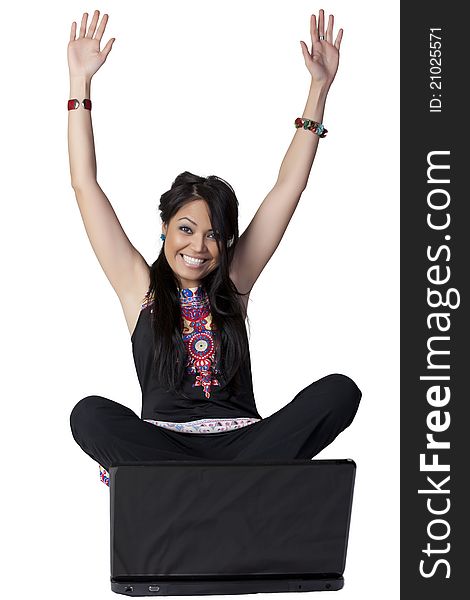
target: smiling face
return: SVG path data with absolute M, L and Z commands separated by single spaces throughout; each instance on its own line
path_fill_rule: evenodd
M 170 221 L 167 227 L 163 224 L 162 231 L 166 236 L 164 244 L 164 251 L 167 261 L 180 283 L 180 288 L 195 287 L 199 285 L 202 278 L 218 266 L 219 258 L 219 252 L 214 232 L 212 230 L 208 206 L 204 199 L 196 199 L 188 202 L 177 211 Z M 197 259 L 204 259 L 204 262 L 197 261 L 190 261 L 190 258 Z M 183 256 L 188 257 L 186 261 Z

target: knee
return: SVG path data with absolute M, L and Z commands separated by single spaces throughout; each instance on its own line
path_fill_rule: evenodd
M 80 400 L 73 408 L 70 414 L 70 425 L 72 433 L 83 432 L 88 430 L 97 420 L 97 410 L 107 402 L 107 399 L 100 396 L 95 396 L 88 396 Z
M 332 393 L 330 397 L 332 398 L 335 409 L 342 413 L 346 419 L 350 422 L 352 421 L 358 409 L 362 395 L 361 391 L 357 385 L 351 378 L 346 375 L 338 373 L 334 373 L 325 378 L 332 387 Z

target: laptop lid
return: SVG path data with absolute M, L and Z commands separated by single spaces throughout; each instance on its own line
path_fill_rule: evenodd
M 110 466 L 111 556 L 111 580 L 122 582 L 188 580 L 204 582 L 228 580 L 232 582 L 254 579 L 260 580 L 297 578 L 342 579 L 345 563 L 356 465 L 351 459 L 339 460 L 243 461 L 158 461 L 122 464 Z

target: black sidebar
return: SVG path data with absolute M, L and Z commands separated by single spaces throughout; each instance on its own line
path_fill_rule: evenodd
M 466 93 L 468 76 L 468 4 L 454 1 L 440 2 L 431 0 L 421 3 L 401 2 L 400 58 L 401 76 L 401 115 L 390 115 L 390 132 L 399 127 L 401 147 L 401 457 L 401 599 L 460 599 L 469 596 L 467 579 L 470 572 L 470 425 L 470 329 L 469 325 L 470 229 L 468 180 L 470 176 L 469 125 Z

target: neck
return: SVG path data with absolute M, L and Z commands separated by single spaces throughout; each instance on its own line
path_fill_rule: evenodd
M 193 284 L 189 285 L 180 285 L 178 286 L 180 290 L 181 289 L 194 288 L 200 287 L 201 284 Z

